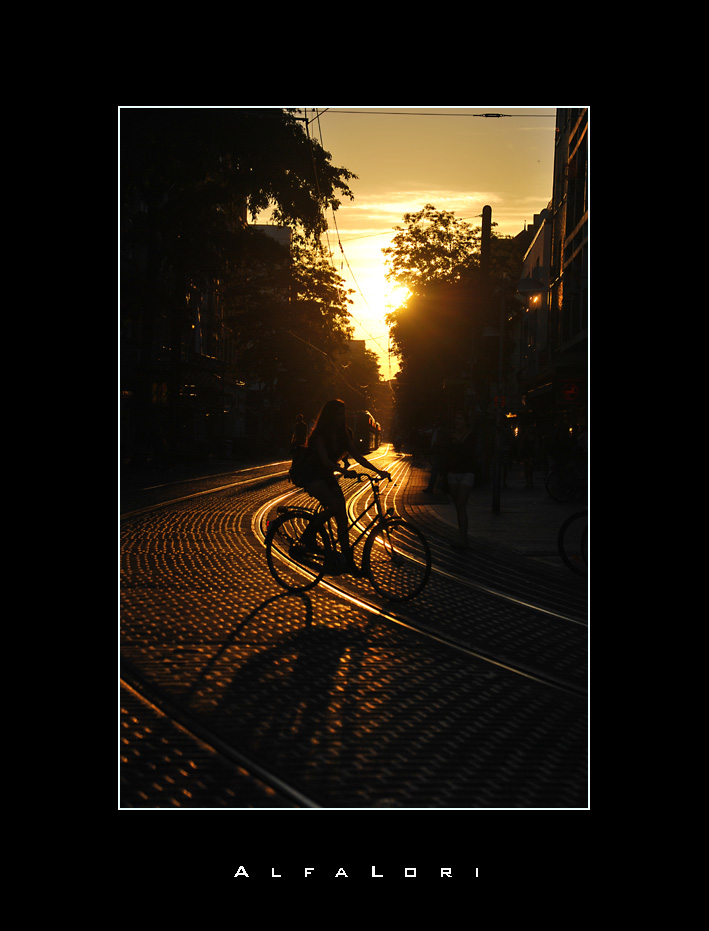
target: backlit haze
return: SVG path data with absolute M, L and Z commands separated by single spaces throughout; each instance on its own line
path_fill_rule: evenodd
M 480 227 L 483 206 L 490 205 L 496 235 L 517 235 L 549 202 L 552 192 L 555 121 L 555 107 L 343 107 L 293 108 L 309 119 L 308 132 L 330 153 L 333 166 L 345 168 L 359 176 L 349 183 L 355 200 L 344 199 L 335 214 L 328 214 L 329 231 L 323 243 L 331 249 L 335 268 L 349 289 L 353 289 L 351 311 L 357 339 L 362 339 L 379 356 L 382 378 L 389 379 L 398 369 L 395 357 L 388 354 L 388 330 L 383 318 L 407 295 L 386 279 L 384 248 L 388 247 L 405 213 L 418 212 L 428 203 Z M 482 117 L 485 113 L 505 114 L 500 118 Z

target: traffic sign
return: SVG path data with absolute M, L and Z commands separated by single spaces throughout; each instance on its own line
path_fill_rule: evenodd
M 577 381 L 566 381 L 561 383 L 561 396 L 563 400 L 568 403 L 573 403 L 579 401 L 580 389 Z

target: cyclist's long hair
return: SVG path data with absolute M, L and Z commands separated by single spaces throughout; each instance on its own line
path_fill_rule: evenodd
M 312 446 L 318 437 L 322 437 L 331 455 L 336 456 L 345 449 L 352 435 L 350 429 L 340 423 L 340 417 L 345 408 L 344 402 L 336 398 L 325 403 L 321 411 L 316 424 L 308 440 L 308 446 Z M 330 449 L 334 440 L 339 449 Z

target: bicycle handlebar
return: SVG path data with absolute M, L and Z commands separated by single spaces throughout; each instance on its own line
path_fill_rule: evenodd
M 394 482 L 392 476 L 388 473 L 384 476 L 378 475 L 374 477 L 370 474 L 366 472 L 347 471 L 342 473 L 343 478 L 351 478 L 361 482 L 368 478 L 372 483 L 373 481 L 385 478 L 390 482 Z

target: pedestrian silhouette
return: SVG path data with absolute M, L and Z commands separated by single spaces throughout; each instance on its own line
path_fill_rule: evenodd
M 447 473 L 448 491 L 456 509 L 459 537 L 453 547 L 465 549 L 468 545 L 468 523 L 467 504 L 475 483 L 475 476 L 478 471 L 478 446 L 479 438 L 472 422 L 464 413 L 459 413 L 455 417 L 445 457 L 445 469 Z
M 437 423 L 434 426 L 431 438 L 430 450 L 431 472 L 428 484 L 424 491 L 428 493 L 434 492 L 439 476 L 441 479 L 442 485 L 445 486 L 445 476 L 442 471 L 442 467 L 448 441 L 448 432 L 445 426 Z M 443 490 L 447 490 L 444 486 Z
M 291 447 L 294 449 L 299 446 L 305 446 L 307 440 L 308 428 L 307 424 L 302 414 L 299 414 L 295 424 L 293 434 L 291 440 Z
M 499 426 L 499 446 L 502 486 L 507 488 L 507 479 L 510 467 L 511 447 L 511 437 L 510 430 L 505 422 Z

